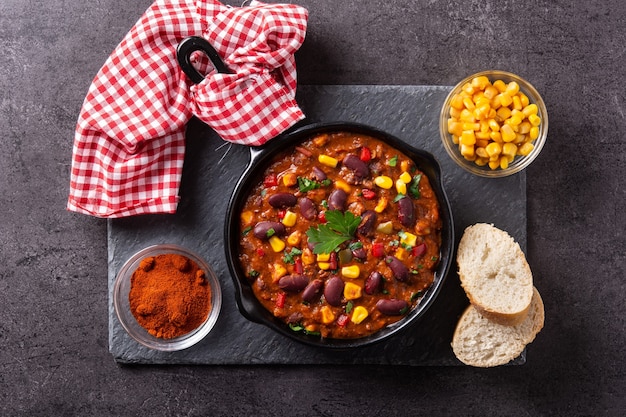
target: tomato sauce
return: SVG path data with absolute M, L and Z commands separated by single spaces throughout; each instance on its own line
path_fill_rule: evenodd
M 240 234 L 239 261 L 258 299 L 266 309 L 296 330 L 329 338 L 357 338 L 367 336 L 401 319 L 420 302 L 423 292 L 432 285 L 440 254 L 442 223 L 439 214 L 439 204 L 427 176 L 418 169 L 409 157 L 382 141 L 362 134 L 340 132 L 315 136 L 276 157 L 250 192 L 240 215 Z

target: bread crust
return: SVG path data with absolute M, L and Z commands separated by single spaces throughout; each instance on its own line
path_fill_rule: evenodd
M 473 305 L 468 306 L 460 318 L 454 333 L 452 343 L 453 352 L 460 361 L 467 365 L 478 367 L 492 367 L 506 364 L 519 356 L 527 345 L 533 341 L 544 325 L 545 317 L 544 304 L 537 289 L 533 288 L 532 302 L 527 315 L 522 322 L 514 326 L 507 326 L 496 323 L 482 316 Z
M 486 318 L 502 325 L 516 325 L 522 322 L 527 315 L 533 294 L 533 280 L 532 273 L 525 256 L 518 243 L 506 232 L 497 228 L 491 224 L 479 223 L 466 228 L 458 247 L 457 254 L 457 264 L 461 284 L 471 304 L 475 306 L 477 311 Z

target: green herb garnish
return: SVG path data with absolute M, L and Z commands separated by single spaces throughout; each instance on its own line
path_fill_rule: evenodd
M 241 236 L 245 236 L 252 230 L 252 226 L 247 226 L 249 227 L 244 228 L 241 234 L 243 235 Z
M 316 228 L 312 227 L 308 229 L 306 233 L 310 242 L 315 246 L 313 254 L 330 253 L 336 249 L 340 245 L 348 240 L 352 239 L 361 221 L 361 218 L 348 211 L 344 213 L 338 210 L 331 210 L 325 212 L 326 223 L 320 225 Z
M 331 183 L 331 181 L 327 179 L 323 180 L 320 182 L 308 178 L 302 177 L 297 177 L 298 187 L 301 192 L 307 192 L 312 190 L 317 189 L 323 186 L 329 186 Z
M 388 165 L 392 167 L 395 167 L 397 165 L 398 157 L 397 155 L 393 157 L 388 161 Z
M 294 264 L 295 262 L 294 256 L 297 256 L 302 254 L 302 250 L 301 250 L 297 248 L 292 248 L 290 252 L 284 251 L 283 261 L 286 263 L 290 264 Z
M 406 197 L 406 195 L 401 193 L 398 193 L 394 199 L 393 202 L 395 203 Z
M 420 197 L 419 185 L 421 178 L 421 174 L 419 174 L 414 176 L 408 188 L 408 191 L 411 196 L 416 199 L 419 199 Z
M 348 314 L 352 311 L 353 307 L 354 307 L 352 301 L 348 301 L 345 307 L 345 313 Z

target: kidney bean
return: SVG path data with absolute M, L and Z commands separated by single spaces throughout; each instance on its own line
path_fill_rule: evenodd
M 357 155 L 353 154 L 349 154 L 344 157 L 342 162 L 344 166 L 352 170 L 357 178 L 362 179 L 366 178 L 369 174 L 369 169 L 367 165 Z
M 395 278 L 399 281 L 403 282 L 408 280 L 409 274 L 409 270 L 400 260 L 393 256 L 386 256 L 385 260 L 387 264 L 393 272 Z
M 398 201 L 398 216 L 399 220 L 403 226 L 408 227 L 412 227 L 415 222 L 414 208 L 412 200 L 408 197 L 404 197 Z
M 296 196 L 290 193 L 277 193 L 270 196 L 268 200 L 269 203 L 272 207 L 277 208 L 291 207 L 296 205 L 297 201 Z
M 303 301 L 310 303 L 314 301 L 317 296 L 321 293 L 323 286 L 323 281 L 319 279 L 315 279 L 309 283 L 305 288 L 302 293 L 302 297 Z
M 365 294 L 372 295 L 377 293 L 382 289 L 383 278 L 382 274 L 376 271 L 372 271 L 368 277 L 365 282 Z
M 331 210 L 337 210 L 344 211 L 347 199 L 347 195 L 345 191 L 341 189 L 336 189 L 331 192 L 328 198 L 328 205 Z
M 367 251 L 363 248 L 357 248 L 359 249 L 354 249 L 352 252 L 353 257 L 361 261 L 364 261 L 367 257 Z
M 271 234 L 268 237 L 268 233 L 271 229 L 274 231 L 273 235 L 279 236 L 283 236 L 286 232 L 285 226 L 281 222 L 267 221 L 261 221 L 254 226 L 253 231 L 254 236 L 260 239 L 264 240 L 270 238 Z
M 357 231 L 360 235 L 365 236 L 369 235 L 373 231 L 377 218 L 377 213 L 372 210 L 367 210 L 361 214 L 361 222 L 357 229 Z
M 312 173 L 311 175 L 312 179 L 313 179 L 317 181 L 322 181 L 328 178 L 327 177 L 327 176 L 319 167 L 315 166 L 312 169 Z
M 283 289 L 284 291 L 291 292 L 299 292 L 303 290 L 308 285 L 309 281 L 307 277 L 303 275 L 285 275 L 279 279 L 278 284 L 279 288 Z
M 326 283 L 324 290 L 324 296 L 326 301 L 332 306 L 340 306 L 341 304 L 344 286 L 345 285 L 342 279 L 337 276 L 332 276 Z
M 398 299 L 381 299 L 376 303 L 376 307 L 382 314 L 389 315 L 401 315 L 405 314 L 408 310 L 409 305 L 406 301 Z
M 303 197 L 299 199 L 299 204 L 300 212 L 303 217 L 308 220 L 313 220 L 317 215 L 317 210 L 313 201 L 307 197 Z

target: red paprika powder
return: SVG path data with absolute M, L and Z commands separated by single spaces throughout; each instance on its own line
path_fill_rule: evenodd
M 211 288 L 208 282 L 204 271 L 192 260 L 183 255 L 175 254 L 162 254 L 143 259 L 132 275 L 129 296 L 130 308 L 133 315 L 140 325 L 155 337 L 166 339 L 174 338 L 190 332 L 199 327 L 206 319 L 211 309 Z

